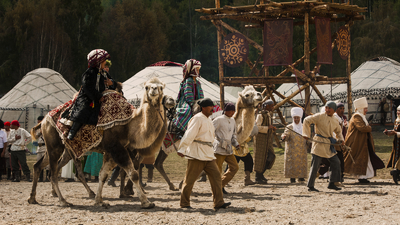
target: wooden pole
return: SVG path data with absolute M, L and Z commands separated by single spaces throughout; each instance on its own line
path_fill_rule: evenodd
M 215 0 L 215 6 L 216 8 L 220 8 L 220 0 Z
M 286 103 L 286 102 L 290 100 L 299 93 L 310 86 L 309 83 L 307 83 L 305 84 L 290 95 L 286 98 L 274 106 L 274 110 L 280 107 Z
M 304 24 L 304 57 L 305 55 L 304 64 L 304 70 L 305 70 L 304 74 L 309 77 L 310 71 L 310 48 L 309 29 L 309 13 L 305 11 Z M 310 97 L 311 94 L 309 84 L 305 89 L 305 114 L 310 116 L 311 112 L 311 104 Z
M 223 64 L 223 60 L 220 55 L 221 44 L 223 43 L 223 39 L 222 28 L 219 22 L 215 23 L 215 24 L 217 27 L 217 37 L 218 55 L 218 68 L 219 72 L 220 90 L 220 105 L 221 109 L 224 109 L 224 85 L 223 81 L 224 79 Z M 216 0 L 216 4 L 217 2 L 217 0 Z M 218 2 L 219 4 L 219 1 Z
M 348 121 L 349 121 L 352 115 L 352 97 L 351 80 L 351 63 L 350 56 L 351 52 L 350 51 L 347 59 L 346 68 L 346 74 L 348 79 L 347 83 L 347 87 L 348 99 L 347 98 L 348 104 Z M 349 33 L 349 37 L 350 35 L 350 25 L 351 21 L 349 21 L 349 22 L 347 25 Z

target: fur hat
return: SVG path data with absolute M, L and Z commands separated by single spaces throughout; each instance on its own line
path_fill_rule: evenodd
M 355 109 L 363 109 L 368 107 L 368 103 L 366 97 L 364 97 L 354 100 L 353 104 L 354 104 Z
M 20 127 L 20 125 L 18 121 L 19 120 L 13 120 L 11 123 L 11 125 L 14 125 Z
M 36 119 L 39 120 L 40 120 L 40 121 L 44 119 L 44 116 L 40 116 Z

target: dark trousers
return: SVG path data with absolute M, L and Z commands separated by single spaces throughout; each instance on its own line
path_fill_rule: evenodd
M 243 161 L 244 165 L 244 171 L 248 171 L 252 172 L 253 170 L 253 164 L 254 166 L 253 158 L 249 152 L 247 155 L 243 157 L 235 156 L 236 159 L 238 163 L 241 161 Z
M 7 174 L 6 169 L 6 158 L 0 157 L 0 177 L 3 174 Z M 2 154 L 3 150 L 6 151 L 8 150 L 1 148 L 0 149 L 0 155 Z
M 320 167 L 318 172 L 322 175 L 329 171 L 330 165 L 329 160 L 325 158 L 323 158 L 321 162 L 321 167 Z M 343 152 L 341 151 L 337 151 L 337 155 L 339 159 L 340 163 L 341 173 L 341 177 L 343 180 L 344 165 L 344 161 Z
M 11 151 L 11 164 L 13 171 L 19 171 L 20 166 L 19 165 L 18 161 L 19 161 L 23 172 L 25 175 L 30 174 L 30 171 L 26 161 L 26 151 L 24 150 L 20 150 L 22 151 Z
M 314 187 L 316 175 L 317 175 L 321 163 L 323 158 L 318 156 L 314 154 L 312 154 L 312 158 L 311 167 L 309 175 L 307 187 Z M 340 161 L 337 155 L 334 155 L 334 156 L 328 159 L 328 160 L 330 164 L 331 171 L 330 178 L 330 182 L 339 182 L 341 181 L 340 168 Z

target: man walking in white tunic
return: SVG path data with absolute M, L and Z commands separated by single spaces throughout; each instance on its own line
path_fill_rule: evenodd
M 191 118 L 186 131 L 181 141 L 177 154 L 182 157 L 186 157 L 188 160 L 186 174 L 183 183 L 180 204 L 180 208 L 192 208 L 190 205 L 190 195 L 195 182 L 198 177 L 203 170 L 208 175 L 213 195 L 214 209 L 227 208 L 231 203 L 224 203 L 221 182 L 221 175 L 216 163 L 214 154 L 213 145 L 215 134 L 215 129 L 211 120 L 208 116 L 212 115 L 214 104 L 211 99 L 207 98 L 202 100 L 197 103 L 201 106 L 202 111 Z
M 222 176 L 222 189 L 225 195 L 227 193 L 224 188 L 227 183 L 232 179 L 237 172 L 239 168 L 236 158 L 233 153 L 232 146 L 239 149 L 239 143 L 237 142 L 236 129 L 236 122 L 232 117 L 235 112 L 235 105 L 231 103 L 227 103 L 224 108 L 224 114 L 215 118 L 213 121 L 213 124 L 215 128 L 214 151 L 215 153 L 216 161 L 220 174 L 222 171 L 222 165 L 224 161 L 228 163 L 228 169 Z
M 329 145 L 336 143 L 337 140 L 343 144 L 344 139 L 341 130 L 341 128 L 337 120 L 333 115 L 336 109 L 336 103 L 332 101 L 328 101 L 325 106 L 325 112 L 318 113 L 311 116 L 305 117 L 303 124 L 303 137 L 307 140 L 309 139 L 311 131 L 310 125 L 313 124 L 315 125 L 315 135 L 313 139 L 318 142 L 313 142 L 311 151 L 312 157 L 311 167 L 309 175 L 308 182 L 307 186 L 309 191 L 319 192 L 314 186 L 316 176 L 322 160 L 324 158 L 328 159 L 330 163 L 331 169 L 330 181 L 329 184 L 328 189 L 341 190 L 341 188 L 339 188 L 333 183 L 341 181 L 341 175 L 340 163 L 339 159 L 336 154 L 336 151 L 333 145 Z M 333 138 L 333 133 L 337 134 L 336 135 L 337 139 Z

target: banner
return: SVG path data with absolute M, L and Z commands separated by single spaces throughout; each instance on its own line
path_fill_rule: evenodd
M 337 48 L 341 58 L 346 61 L 350 53 L 351 42 L 350 38 L 350 34 L 348 29 L 346 26 L 342 26 L 337 33 L 338 37 L 338 41 Z
M 277 20 L 265 21 L 264 28 L 264 38 L 263 42 L 264 54 L 264 66 L 269 66 L 292 65 L 292 54 L 293 32 L 293 19 L 279 19 Z
M 317 62 L 320 64 L 332 64 L 332 48 L 331 35 L 330 18 L 315 17 L 315 24 L 317 39 Z
M 221 60 L 222 58 L 224 64 L 230 67 L 236 67 L 242 65 L 247 59 L 249 51 L 249 48 L 247 40 L 242 34 L 236 33 L 230 33 L 224 38 L 222 43 L 220 47 L 220 52 Z

